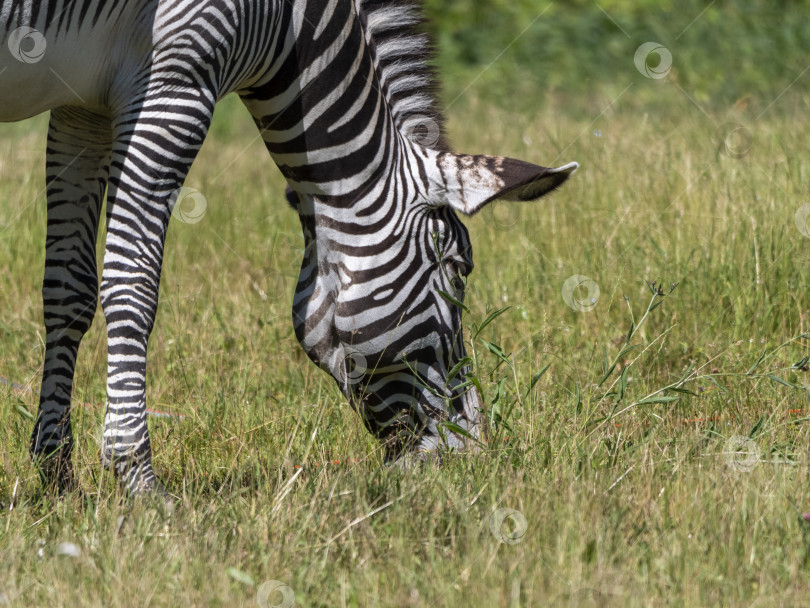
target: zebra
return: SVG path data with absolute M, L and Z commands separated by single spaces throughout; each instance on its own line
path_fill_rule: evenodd
M 295 336 L 310 359 L 330 375 L 384 449 L 387 463 L 426 459 L 446 449 L 473 449 L 484 436 L 481 396 L 469 386 L 459 304 L 473 263 L 469 234 L 457 214 L 472 215 L 495 199 L 534 200 L 560 186 L 578 166 L 574 162 L 552 169 L 505 157 L 457 154 L 449 148 L 437 100 L 430 42 L 422 32 L 422 7 L 403 0 L 0 0 L 0 121 L 12 123 L 50 110 L 46 155 L 47 238 L 42 292 L 46 340 L 40 402 L 29 449 L 46 485 L 65 492 L 76 486 L 72 466 L 71 396 L 77 351 L 100 303 L 106 323 L 108 353 L 106 401 L 100 460 L 132 495 L 163 490 L 152 468 L 145 399 L 147 342 L 155 320 L 166 230 L 186 175 L 207 134 L 216 102 L 234 92 L 248 109 L 271 156 L 289 185 L 287 198 L 298 214 L 306 245 L 292 307 Z M 102 204 L 107 195 L 107 232 L 100 282 L 94 257 Z

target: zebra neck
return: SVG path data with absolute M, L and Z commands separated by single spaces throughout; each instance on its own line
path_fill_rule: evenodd
M 358 8 L 351 2 L 316 3 L 296 1 L 290 9 L 288 33 L 265 77 L 241 95 L 261 131 L 264 142 L 287 181 L 301 195 L 315 197 L 326 206 L 341 209 L 360 205 L 361 211 L 369 200 L 379 198 L 379 191 L 391 182 L 394 171 L 411 157 L 411 143 L 403 133 L 403 116 L 389 97 L 403 94 L 394 76 L 386 76 L 380 64 L 379 51 Z

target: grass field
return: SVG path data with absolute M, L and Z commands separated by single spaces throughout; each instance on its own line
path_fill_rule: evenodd
M 0 454 L 0 606 L 292 606 L 345 606 L 810 606 L 810 524 L 801 515 L 810 509 L 810 402 L 807 391 L 808 278 L 810 175 L 808 103 L 792 91 L 722 109 L 698 107 L 672 83 L 640 79 L 613 105 L 614 96 L 593 97 L 591 115 L 568 115 L 564 101 L 548 101 L 542 113 L 497 109 L 469 90 L 448 112 L 450 134 L 458 151 L 505 154 L 548 165 L 578 160 L 583 166 L 563 190 L 535 204 L 497 204 L 468 221 L 477 259 L 468 290 L 466 324 L 480 323 L 492 310 L 509 307 L 472 342 L 476 373 L 483 383 L 494 433 L 483 456 L 449 459 L 443 468 L 404 472 L 383 467 L 379 450 L 330 379 L 307 360 L 292 334 L 290 305 L 303 245 L 297 218 L 283 200 L 283 182 L 235 99 L 227 99 L 186 185 L 200 191 L 208 204 L 198 223 L 174 222 L 169 234 L 157 324 L 149 345 L 149 407 L 186 416 L 149 419 L 156 469 L 170 491 L 183 497 L 171 515 L 152 505 L 128 502 L 98 462 L 106 363 L 103 316 L 99 314 L 81 349 L 74 394 L 75 464 L 82 491 L 57 501 L 43 500 L 26 450 L 37 396 L 0 384 L 0 423 L 6 431 Z M 40 296 L 45 220 L 43 155 L 45 118 L 0 128 L 0 376 L 37 389 L 44 343 Z M 634 101 L 639 94 L 662 99 L 654 111 Z M 577 274 L 593 281 L 573 290 L 566 281 Z M 501 346 L 506 357 L 495 356 L 483 341 Z M 662 285 L 665 296 L 654 296 L 646 282 Z

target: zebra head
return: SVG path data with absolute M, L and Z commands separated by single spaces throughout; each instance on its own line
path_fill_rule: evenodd
M 466 278 L 474 267 L 469 233 L 456 214 L 473 215 L 494 199 L 525 201 L 536 199 L 560 186 L 578 166 L 575 162 L 552 170 L 506 157 L 471 156 L 407 145 L 406 152 L 391 160 L 389 172 L 344 197 L 288 191 L 288 200 L 298 210 L 307 246 L 292 307 L 296 336 L 309 358 L 332 375 L 345 396 L 359 412 L 368 430 L 383 441 L 389 461 L 417 453 L 419 459 L 444 447 L 463 448 L 482 436 L 481 396 L 465 379 L 467 364 L 462 328 L 462 308 Z

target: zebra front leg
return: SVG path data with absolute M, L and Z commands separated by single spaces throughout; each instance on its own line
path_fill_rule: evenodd
M 101 450 L 102 463 L 113 471 L 132 494 L 162 490 L 153 470 L 146 416 L 145 378 L 148 339 L 155 321 L 166 231 L 179 190 L 204 139 L 213 112 L 214 96 L 210 97 L 210 106 L 200 101 L 203 97 L 198 90 L 185 98 L 182 91 L 171 90 L 171 101 L 155 101 L 122 118 L 113 151 L 108 199 L 108 227 L 101 287 L 101 302 L 107 325 L 108 341 L 107 404 Z
M 47 230 L 45 268 L 42 291 L 46 337 L 46 345 L 39 408 L 31 439 L 30 452 L 46 486 L 56 485 L 61 493 L 74 485 L 71 458 L 73 443 L 70 419 L 70 406 L 75 364 L 81 339 L 91 325 L 97 307 L 98 287 L 95 249 L 100 211 L 107 179 L 111 140 L 109 119 L 78 108 L 56 108 L 51 114 L 46 155 L 47 201 Z

